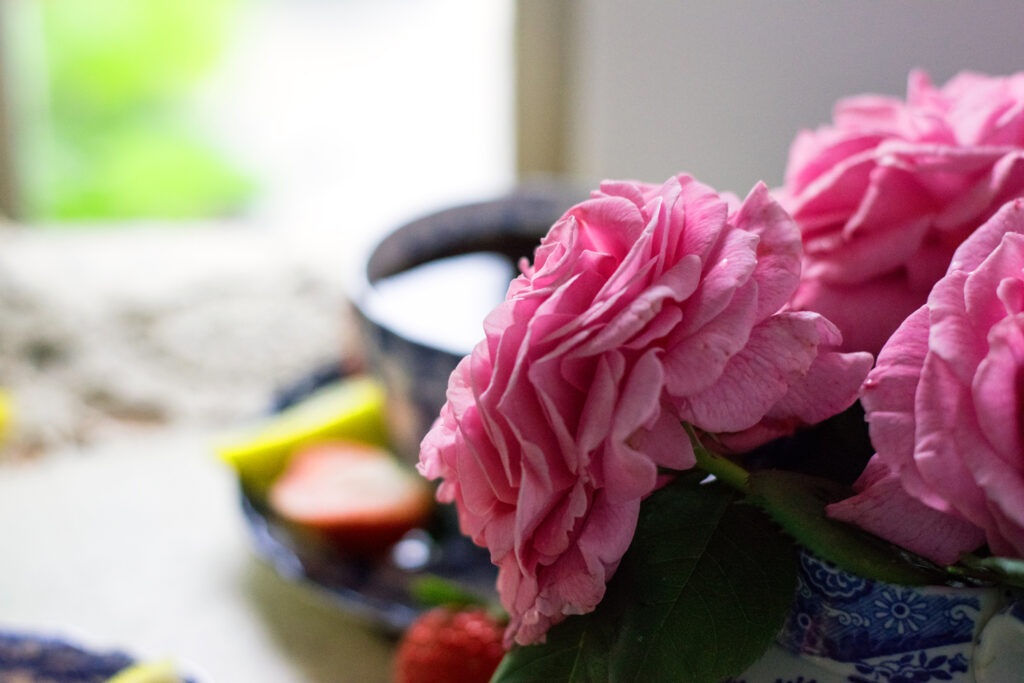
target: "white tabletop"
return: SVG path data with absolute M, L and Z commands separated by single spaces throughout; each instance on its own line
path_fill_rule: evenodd
M 344 614 L 309 587 L 286 582 L 252 555 L 233 477 L 210 453 L 208 434 L 167 431 L 142 432 L 80 450 L 72 449 L 29 462 L 0 465 L 0 629 L 59 635 L 144 658 L 170 657 L 202 682 L 331 683 L 388 681 L 392 642 L 360 621 Z

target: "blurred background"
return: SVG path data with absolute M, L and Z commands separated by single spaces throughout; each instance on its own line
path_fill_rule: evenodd
M 780 183 L 788 145 L 797 130 L 826 122 L 835 99 L 859 92 L 903 93 L 908 70 L 922 66 L 940 83 L 963 68 L 1001 74 L 1018 68 L 1022 57 L 1015 33 L 1024 10 L 1011 0 L 990 0 L 975 8 L 950 0 L 874 3 L 786 0 L 769 8 L 742 1 L 676 3 L 658 0 L 625 3 L 608 0 L 491 0 L 479 4 L 453 0 L 61 0 L 0 2 L 3 148 L 0 203 L 7 216 L 32 224 L 82 224 L 149 219 L 243 218 L 257 222 L 318 223 L 337 231 L 360 232 L 416 211 L 504 190 L 516 180 L 542 173 L 566 177 L 588 187 L 603 177 L 634 177 L 654 181 L 685 169 L 719 188 L 740 191 L 759 179 Z
M 0 213 L 9 219 L 0 230 L 0 384 L 22 386 L 24 450 L 33 452 L 56 440 L 79 438 L 110 422 L 158 423 L 203 415 L 213 422 L 252 412 L 269 387 L 346 345 L 340 316 L 347 278 L 382 234 L 414 217 L 448 206 L 497 196 L 522 183 L 564 182 L 582 194 L 606 177 L 656 181 L 684 170 L 717 188 L 744 195 L 757 180 L 781 184 L 789 144 L 799 130 L 827 122 L 835 99 L 864 91 L 903 95 L 908 71 L 921 66 L 940 84 L 963 68 L 1005 74 L 1024 64 L 1018 29 L 1024 22 L 1024 6 L 1011 0 L 966 4 L 952 0 L 912 0 L 896 3 L 788 0 L 769 5 L 739 1 L 486 0 L 0 0 Z
M 8 214 L 32 223 L 95 223 L 149 218 L 178 219 L 245 217 L 249 219 L 332 222 L 347 219 L 337 230 L 360 231 L 351 219 L 391 213 L 389 203 L 409 207 L 496 189 L 510 180 L 512 164 L 512 3 L 508 0 L 478 4 L 452 1 L 206 0 L 62 0 L 56 3 L 4 0 L 2 16 L 5 143 L 4 206 Z M 357 207 L 387 197 L 386 205 L 364 213 Z
M 212 431 L 264 411 L 274 389 L 355 351 L 345 307 L 352 276 L 373 244 L 397 225 L 434 210 L 503 195 L 521 184 L 559 183 L 584 193 L 605 177 L 661 181 L 682 170 L 719 189 L 744 195 L 756 181 L 781 184 L 789 145 L 799 130 L 828 122 L 836 99 L 867 91 L 903 96 L 909 70 L 921 66 L 940 84 L 964 68 L 1002 75 L 1024 69 L 1024 5 L 1016 0 L 903 0 L 899 2 L 780 0 L 770 3 L 729 0 L 115 0 L 0 0 L 0 417 L 13 410 L 6 446 L 0 446 L 0 520 L 12 518 L 56 482 L 61 469 L 32 470 L 27 463 L 86 451 L 115 469 L 143 451 L 167 450 L 167 465 L 196 443 L 180 441 L 180 429 Z M 147 646 L 164 639 L 234 681 L 336 680 L 337 656 L 312 664 L 325 650 L 299 626 L 316 618 L 287 616 L 273 585 L 259 580 L 255 588 L 294 631 L 251 632 L 239 626 L 248 614 L 229 609 L 189 636 L 169 627 L 148 634 Z M 58 619 L 69 602 L 60 592 L 14 597 L 39 577 L 43 564 L 14 564 L 0 580 L 0 617 L 44 624 Z M 227 625 L 240 629 L 238 647 L 280 648 L 304 674 L 258 659 L 232 671 L 228 652 L 213 653 L 203 636 Z M 33 532 L 0 522 L 0 547 L 29 541 Z M 108 481 L 75 465 L 65 491 Z M 123 642 L 140 624 L 126 614 L 108 633 Z M 187 477 L 203 477 L 209 456 L 201 449 Z M 170 499 L 142 520 L 161 520 L 177 507 Z M 97 630 L 85 602 L 71 620 Z M 351 680 L 378 680 L 365 668 Z M 320 615 L 324 631 L 337 625 Z
M 513 65 L 513 6 L 510 0 L 490 2 L 375 0 L 0 0 L 0 208 L 9 221 L 0 224 L 0 383 L 17 391 L 21 418 L 12 450 L 31 454 L 55 444 L 87 441 L 106 428 L 200 420 L 211 425 L 262 410 L 272 388 L 341 353 L 347 331 L 342 323 L 346 280 L 372 242 L 403 221 L 436 208 L 505 192 L 514 184 Z

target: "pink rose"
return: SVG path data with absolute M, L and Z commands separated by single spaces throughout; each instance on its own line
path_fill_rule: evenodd
M 907 101 L 879 96 L 861 96 L 842 101 L 836 106 L 833 125 L 801 133 L 793 144 L 780 201 L 793 216 L 803 233 L 805 256 L 802 282 L 792 302 L 794 309 L 820 311 L 839 326 L 844 336 L 844 348 L 877 352 L 904 318 L 923 304 L 934 282 L 943 275 L 957 246 L 1005 202 L 1024 195 L 1024 73 L 1002 79 L 964 72 L 938 90 L 921 71 L 910 73 Z
M 973 550 L 986 541 L 997 556 L 1024 557 L 1024 292 L 1024 199 L 1008 204 L 959 247 L 945 276 L 936 284 L 926 304 L 906 320 L 883 349 L 861 392 L 876 453 L 865 473 L 855 485 L 860 494 L 828 508 L 832 516 L 852 523 L 945 565 L 955 562 L 961 552 Z
M 800 240 L 796 226 L 760 184 L 730 216 L 726 200 L 688 176 L 678 176 L 660 186 L 611 181 L 560 219 L 537 248 L 534 261 L 510 286 L 507 299 L 485 319 L 485 338 L 451 375 L 446 406 L 422 444 L 419 470 L 430 479 L 441 478 L 438 499 L 456 503 L 462 531 L 489 551 L 499 569 L 498 590 L 511 619 L 507 638 L 525 644 L 542 640 L 548 628 L 568 615 L 593 611 L 633 536 L 641 500 L 659 485 L 659 468 L 683 470 L 694 466 L 694 454 L 680 418 L 701 429 L 752 443 L 802 423 L 821 420 L 850 405 L 872 361 L 868 354 L 843 355 L 827 350 L 841 341 L 835 328 L 818 314 L 779 312 L 799 281 Z

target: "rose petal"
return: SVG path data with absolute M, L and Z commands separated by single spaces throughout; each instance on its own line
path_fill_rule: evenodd
M 707 432 L 736 432 L 750 427 L 756 423 L 786 394 L 790 387 L 806 374 L 817 356 L 818 346 L 828 333 L 826 321 L 814 314 L 794 313 L 779 313 L 753 328 L 748 343 L 728 361 L 721 375 L 712 386 L 701 392 L 680 398 L 679 413 L 682 419 Z
M 915 419 L 914 414 L 917 388 L 928 349 L 927 343 L 930 319 L 928 307 L 921 307 L 900 326 L 879 354 L 875 368 L 869 373 L 861 392 L 861 400 L 867 414 L 871 441 L 877 450 L 879 460 L 903 478 L 908 489 L 923 496 L 925 488 L 913 464 L 913 454 L 915 446 Z
M 1024 400 L 1024 336 L 1024 315 L 1018 314 L 999 322 L 989 334 L 989 353 L 979 365 L 971 386 L 973 402 L 975 406 L 981 431 L 995 452 L 1009 465 L 1019 468 L 1024 467 L 1024 463 L 1020 462 L 1020 456 L 1024 451 L 1024 438 L 1020 422 Z
M 879 315 L 844 313 L 836 303 L 849 289 L 855 302 L 861 292 L 889 290 L 884 302 L 896 301 L 905 316 L 924 303 L 931 286 L 943 276 L 957 246 L 1008 201 L 1024 196 L 1024 73 L 1001 78 L 963 72 L 940 89 L 932 85 L 924 71 L 910 73 L 906 100 L 864 95 L 837 104 L 832 124 L 799 135 L 792 144 L 785 186 L 777 193 L 801 229 L 807 259 L 793 309 L 819 311 L 837 323 L 844 334 L 844 349 L 877 352 L 902 319 L 888 307 Z M 972 271 L 977 262 L 964 253 L 965 268 Z M 995 245 L 975 245 L 984 257 Z
M 838 326 L 843 335 L 842 350 L 849 351 L 882 348 L 889 336 L 921 303 L 915 293 L 908 290 L 904 278 L 898 274 L 887 278 L 876 278 L 866 283 L 854 285 L 832 285 L 821 279 L 807 279 L 802 281 L 791 302 L 793 310 L 815 310 Z M 878 304 L 884 300 L 884 307 Z
M 954 564 L 962 553 L 974 550 L 984 542 L 984 534 L 979 528 L 952 514 L 945 514 L 928 507 L 908 495 L 900 484 L 899 477 L 892 473 L 875 458 L 871 460 L 856 487 L 861 492 L 853 497 L 826 507 L 828 517 L 851 523 L 943 565 Z
M 984 528 L 992 522 L 983 495 L 974 482 L 966 461 L 988 447 L 977 441 L 969 388 L 962 385 L 949 364 L 934 354 L 929 354 L 925 362 L 917 394 L 915 407 L 916 429 L 915 465 L 922 479 L 935 494 L 922 498 L 923 502 L 937 509 L 955 509 L 965 518 Z
M 751 328 L 755 321 L 757 301 L 757 293 L 755 287 L 745 287 L 735 292 L 730 307 L 695 333 L 689 334 L 678 328 L 670 335 L 665 343 L 664 363 L 667 393 L 673 396 L 686 396 L 705 390 L 718 380 L 730 358 L 743 348 L 748 341 Z
M 758 303 L 755 319 L 759 321 L 776 312 L 788 301 L 799 281 L 801 255 L 800 234 L 793 220 L 772 197 L 763 183 L 758 183 L 731 219 L 738 228 L 759 236 L 756 252 L 757 260 L 753 277 L 758 283 Z

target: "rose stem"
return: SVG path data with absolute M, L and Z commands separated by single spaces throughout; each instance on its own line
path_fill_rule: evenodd
M 696 458 L 697 466 L 713 476 L 718 480 L 745 494 L 749 493 L 748 478 L 749 474 L 744 468 L 732 461 L 707 449 L 701 442 L 692 425 L 684 422 L 683 425 L 689 435 Z

